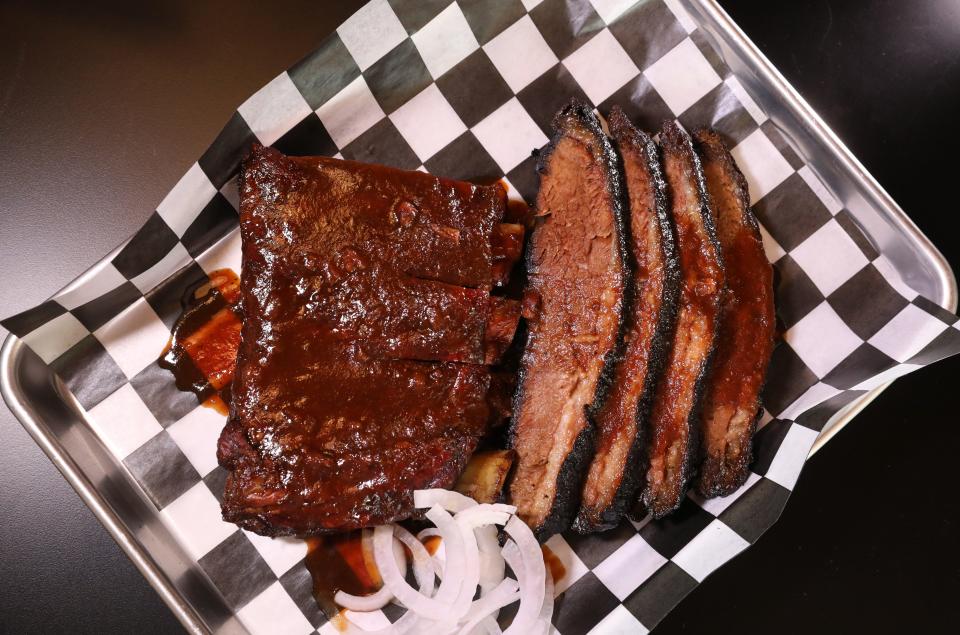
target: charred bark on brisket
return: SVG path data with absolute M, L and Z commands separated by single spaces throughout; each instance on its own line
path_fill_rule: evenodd
M 699 130 L 693 136 L 701 159 L 707 187 L 717 219 L 717 233 L 724 257 L 726 283 L 714 357 L 704 394 L 701 411 L 702 439 L 702 461 L 695 489 L 705 497 L 729 495 L 744 483 L 749 473 L 752 437 L 761 411 L 760 396 L 775 341 L 776 322 L 773 295 L 773 272 L 765 254 L 757 221 L 750 209 L 747 183 L 719 135 L 715 131 Z
M 664 170 L 671 201 L 671 215 L 676 231 L 681 280 L 678 314 L 670 354 L 657 387 L 649 423 L 645 486 L 640 497 L 641 514 L 646 510 L 658 519 L 676 509 L 682 501 L 691 478 L 699 442 L 699 416 L 697 408 L 714 348 L 721 296 L 724 286 L 723 263 L 701 165 L 688 135 L 675 122 L 667 122 L 660 132 Z
M 529 331 L 527 346 L 522 358 L 511 430 L 511 445 L 517 452 L 517 463 L 509 494 L 520 515 L 542 538 L 568 528 L 579 508 L 582 478 L 593 452 L 593 428 L 589 417 L 600 407 L 607 392 L 610 372 L 622 340 L 621 316 L 630 284 L 626 260 L 625 193 L 620 159 L 588 106 L 571 102 L 554 119 L 555 136 L 539 161 L 540 187 L 535 212 L 537 221 L 526 252 L 529 280 L 523 303 Z
M 675 248 L 674 232 L 669 216 L 666 185 L 660 166 L 659 151 L 651 138 L 633 126 L 623 111 L 615 107 L 608 118 L 611 133 L 622 157 L 629 201 L 630 259 L 633 266 L 632 290 L 633 300 L 625 316 L 625 346 L 622 358 L 615 366 L 610 394 L 594 419 L 596 426 L 596 450 L 583 487 L 581 507 L 574 525 L 578 531 L 587 532 L 608 529 L 616 525 L 633 504 L 644 477 L 644 429 L 652 396 L 669 348 L 676 314 L 679 289 L 679 264 Z

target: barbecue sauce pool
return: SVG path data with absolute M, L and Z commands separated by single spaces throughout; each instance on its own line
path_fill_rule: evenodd
M 239 276 L 229 268 L 211 272 L 208 281 L 187 296 L 183 313 L 174 326 L 172 337 L 157 364 L 172 372 L 178 389 L 194 393 L 202 404 L 212 408 L 224 415 L 229 414 L 230 390 L 239 343 L 241 322 L 237 305 L 239 298 Z
M 367 595 L 375 592 L 381 584 L 378 575 L 368 567 L 364 558 L 361 536 L 361 530 L 345 533 L 307 538 L 308 552 L 304 563 L 311 575 L 313 596 L 326 616 L 337 625 L 341 609 L 336 605 L 334 598 L 337 592 L 341 590 L 352 595 Z
M 562 560 L 546 545 L 542 545 L 541 548 L 543 555 L 545 565 L 550 572 L 554 582 L 557 582 L 566 575 L 566 568 Z

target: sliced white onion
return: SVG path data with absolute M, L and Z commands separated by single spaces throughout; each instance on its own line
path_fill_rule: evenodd
M 477 582 L 481 589 L 481 594 L 488 592 L 503 580 L 504 574 L 504 562 L 499 553 L 498 535 L 495 525 L 504 525 L 516 509 L 514 506 L 498 504 L 480 504 L 458 513 L 456 518 L 459 523 L 474 530 L 474 539 L 477 543 L 479 559 L 479 569 L 477 573 Z M 471 577 L 464 579 L 465 588 L 473 581 L 472 572 L 467 572 Z
M 536 632 L 545 634 L 549 632 L 552 625 L 552 620 L 554 605 L 555 586 L 551 571 L 547 567 L 545 578 L 545 592 L 543 604 L 539 615 L 537 619 L 537 628 Z
M 422 632 L 419 627 L 421 619 L 417 614 L 412 611 L 407 611 L 395 622 L 386 627 L 373 630 L 364 629 L 344 615 L 348 627 L 342 631 L 345 635 L 406 635 L 407 633 L 418 634 Z
M 442 580 L 445 560 L 442 553 L 443 548 L 442 539 L 439 529 L 435 527 L 432 527 L 421 530 L 416 537 L 422 544 L 429 538 L 434 537 L 441 538 L 439 547 L 431 556 L 431 565 L 436 576 Z
M 368 571 L 375 571 L 379 576 L 374 557 L 373 537 L 374 533 L 373 528 L 366 528 L 361 531 L 361 552 L 365 566 L 367 567 Z M 399 568 L 405 572 L 407 565 L 406 554 L 402 545 L 398 542 L 394 542 L 393 548 L 395 557 Z M 394 526 L 403 531 L 407 531 L 398 526 Z
M 518 577 L 524 580 L 523 574 L 518 573 L 525 570 L 525 566 L 522 554 L 516 544 L 512 541 L 507 541 L 502 551 L 504 559 Z M 529 628 L 521 632 L 517 627 L 519 611 L 505 632 L 510 633 L 523 633 L 527 635 L 546 635 L 549 631 L 549 624 L 544 628 L 540 621 L 542 611 L 534 617 Z M 530 587 L 522 582 L 519 596 L 521 607 L 525 605 L 529 606 L 536 602 L 535 598 L 531 599 Z
M 466 565 L 463 571 L 460 592 L 454 604 L 456 612 L 466 611 L 471 605 L 481 578 L 481 566 L 483 559 L 479 551 L 479 544 L 474 531 L 477 527 L 506 524 L 516 508 L 508 505 L 492 504 L 482 504 L 469 507 L 457 513 L 455 519 L 460 528 L 464 538 L 465 557 Z
M 423 544 L 414 535 L 404 528 L 398 525 L 394 525 L 394 535 L 399 541 L 410 549 L 413 559 L 414 575 L 420 587 L 419 591 L 429 597 L 433 595 L 435 589 L 434 584 L 434 571 L 431 556 Z
M 491 591 L 472 603 L 471 607 L 461 620 L 466 622 L 459 632 L 460 635 L 466 635 L 470 633 L 486 618 L 491 616 L 505 606 L 511 604 L 519 599 L 519 584 L 513 578 L 506 578 Z
M 435 489 L 415 492 L 414 498 L 417 508 L 427 508 L 426 517 L 436 527 L 423 530 L 416 536 L 398 525 L 381 526 L 363 536 L 364 556 L 369 557 L 370 552 L 383 581 L 382 589 L 370 596 L 354 596 L 339 592 L 335 598 L 338 604 L 353 611 L 373 611 L 392 601 L 407 608 L 407 612 L 388 628 L 368 632 L 348 620 L 349 633 L 394 634 L 434 633 L 440 635 L 503 634 L 495 620 L 502 608 L 519 600 L 518 611 L 506 633 L 513 635 L 536 635 L 550 631 L 554 599 L 554 583 L 545 566 L 541 549 L 532 532 L 515 514 L 515 506 L 500 504 L 480 504 L 456 492 Z M 407 559 L 402 546 L 409 548 L 419 591 L 406 581 Z M 432 556 L 421 541 L 434 537 L 440 537 L 442 549 Z M 498 525 L 503 526 L 509 538 L 501 550 Z M 515 573 L 516 579 L 504 577 L 507 563 Z
M 460 590 L 454 604 L 454 609 L 460 616 L 467 612 L 476 594 L 476 590 L 479 583 L 481 559 L 478 546 L 474 532 L 474 527 L 486 524 L 484 518 L 503 513 L 489 510 L 474 514 L 470 513 L 478 505 L 458 513 L 454 519 L 460 530 L 463 540 L 465 564 L 460 585 Z
M 393 593 L 384 584 L 374 593 L 366 595 L 358 595 L 350 594 L 342 590 L 337 591 L 334 597 L 336 604 L 348 610 L 363 612 L 367 612 L 381 609 L 394 599 Z M 373 550 L 373 531 L 369 529 L 364 529 L 361 534 L 361 549 L 365 564 L 375 566 Z M 406 555 L 400 542 L 395 542 L 393 546 L 393 552 L 398 568 L 402 571 L 407 569 Z
M 505 577 L 505 562 L 500 553 L 500 548 L 498 538 L 498 532 L 495 526 L 490 525 L 475 528 L 474 533 L 477 541 L 481 562 L 480 567 L 479 584 L 482 594 L 488 593 L 500 583 Z
M 479 556 L 476 550 L 475 540 L 471 554 L 476 561 L 470 563 L 466 562 L 468 557 L 464 543 L 464 533 L 453 517 L 445 510 L 436 504 L 426 513 L 426 517 L 440 530 L 446 556 L 445 569 L 458 572 L 463 571 L 472 565 L 479 572 Z M 435 596 L 438 602 L 452 605 L 459 599 L 462 579 L 457 576 L 445 575 Z M 454 617 L 453 622 L 466 611 L 466 605 Z M 442 621 L 446 621 L 441 618 L 433 618 Z
M 413 588 L 406 582 L 404 574 L 399 568 L 392 554 L 394 535 L 393 527 L 389 525 L 383 525 L 376 528 L 374 534 L 374 551 L 375 559 L 385 587 L 389 588 L 395 598 L 411 611 L 426 617 L 440 621 L 456 621 L 458 615 L 453 612 L 449 602 L 428 597 Z M 439 591 L 443 591 L 443 585 Z
M 489 635 L 502 635 L 503 633 L 495 619 L 491 616 L 481 621 L 478 626 L 484 630 L 479 633 Z
M 445 558 L 441 556 L 444 552 L 440 550 L 431 557 L 431 564 L 434 570 L 435 576 L 442 581 L 445 567 Z
M 477 505 L 476 501 L 462 494 L 451 490 L 437 489 L 428 489 L 414 491 L 414 504 L 417 509 L 425 509 L 438 505 L 442 508 L 452 513 L 456 513 L 470 507 Z
M 518 580 L 524 578 L 525 570 L 523 560 L 518 547 L 515 542 L 511 540 L 507 540 L 501 550 L 501 555 L 507 565 L 509 565 L 515 576 L 517 576 Z
M 352 611 L 367 612 L 381 609 L 393 600 L 394 596 L 388 587 L 383 586 L 373 594 L 361 596 L 350 594 L 340 590 L 335 594 L 334 599 L 335 603 L 341 607 Z
M 546 572 L 541 548 L 530 528 L 514 515 L 505 526 L 505 530 L 514 541 L 508 541 L 501 553 L 514 571 L 520 583 L 520 605 L 517 613 L 509 628 L 505 631 L 505 635 L 526 635 L 533 628 L 541 610 L 544 601 Z
M 456 514 L 457 521 L 472 528 L 487 525 L 505 525 L 511 517 L 516 508 L 512 506 L 496 504 L 483 504 L 470 507 Z
M 429 527 L 420 531 L 416 536 L 416 537 L 422 542 L 429 538 L 434 537 L 440 537 L 440 531 L 435 527 Z

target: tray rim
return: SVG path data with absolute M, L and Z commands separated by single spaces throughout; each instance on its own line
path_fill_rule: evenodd
M 0 348 L 0 394 L 9 409 L 126 555 L 188 632 L 198 635 L 204 635 L 211 632 L 193 607 L 179 592 L 136 536 L 52 432 L 44 419 L 38 415 L 28 395 L 20 389 L 19 372 L 27 360 L 29 350 L 24 341 L 10 333 Z M 128 241 L 124 240 L 106 255 L 53 295 L 72 290 L 94 276 L 98 269 L 113 259 Z M 48 377 L 58 383 L 54 373 L 47 370 Z
M 26 361 L 26 346 L 20 338 L 10 333 L 0 349 L 0 394 L 10 410 L 157 593 L 189 633 L 203 634 L 211 632 L 191 604 L 182 596 L 145 548 L 50 430 L 46 422 L 35 410 L 28 395 L 21 390 L 18 374 Z M 809 123 L 818 142 L 827 147 L 848 173 L 862 184 L 889 213 L 900 229 L 928 259 L 933 271 L 939 276 L 942 290 L 941 298 L 930 298 L 951 311 L 956 311 L 958 295 L 957 279 L 944 256 L 866 169 L 816 112 L 737 25 L 716 0 L 681 0 L 682 4 L 697 6 L 705 17 L 729 36 L 729 44 L 751 63 L 762 78 L 787 106 Z M 817 452 L 875 398 L 892 384 L 892 380 L 861 396 L 834 416 L 822 430 L 810 451 L 809 457 Z M 67 291 L 85 282 L 95 271 L 119 252 L 125 241 L 56 293 Z
M 951 312 L 956 311 L 958 304 L 958 284 L 954 272 L 941 252 L 853 154 L 821 117 L 768 59 L 716 0 L 681 0 L 684 5 L 698 6 L 705 18 L 718 29 L 730 34 L 729 44 L 744 58 L 748 60 L 760 77 L 780 95 L 788 106 L 810 125 L 811 132 L 819 143 L 829 149 L 845 171 L 862 183 L 897 223 L 905 236 L 915 244 L 918 250 L 928 256 L 932 270 L 939 276 L 942 293 L 940 298 L 930 298 Z M 875 388 L 851 403 L 834 416 L 820 432 L 808 456 L 815 454 L 862 410 L 894 382 L 892 380 Z
M 774 88 L 784 99 L 788 106 L 811 125 L 812 131 L 818 142 L 830 149 L 846 171 L 859 180 L 900 225 L 906 235 L 920 250 L 928 255 L 933 269 L 939 276 L 943 291 L 941 298 L 929 298 L 950 311 L 956 311 L 958 303 L 958 284 L 953 270 L 941 252 L 879 183 L 811 106 L 766 57 L 716 0 L 681 0 L 683 4 L 700 6 L 704 16 L 718 28 L 732 35 L 731 43 L 742 56 L 750 61 L 763 80 Z
M 209 632 L 192 606 L 183 598 L 144 547 L 105 498 L 76 463 L 72 456 L 49 430 L 44 420 L 35 414 L 29 399 L 19 389 L 19 382 L 16 377 L 25 360 L 25 343 L 14 335 L 8 335 L 0 351 L 0 392 L 9 409 L 71 486 L 134 565 L 157 592 L 188 632 L 201 634 Z

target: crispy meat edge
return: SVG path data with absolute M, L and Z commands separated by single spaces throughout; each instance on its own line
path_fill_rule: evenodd
M 695 149 L 722 163 L 725 170 L 736 182 L 739 201 L 744 219 L 758 241 L 762 241 L 758 219 L 751 210 L 748 185 L 745 177 L 733 158 L 719 133 L 709 128 L 701 128 L 694 131 Z M 758 425 L 763 413 L 763 393 L 767 380 L 770 361 L 768 358 L 767 367 L 758 391 L 757 411 L 750 423 L 746 437 L 742 444 L 741 458 L 737 465 L 736 479 L 721 482 L 713 481 L 714 485 L 709 488 L 701 488 L 699 475 L 697 481 L 697 492 L 707 498 L 730 495 L 744 484 L 749 476 L 749 469 L 753 456 L 753 441 Z M 775 302 L 775 287 L 769 291 Z M 773 349 L 780 343 L 775 340 Z M 705 137 L 707 141 L 702 141 L 700 137 Z
M 547 147 L 539 153 L 536 168 L 541 178 L 547 173 L 547 165 L 560 140 L 564 137 L 569 126 L 582 125 L 597 139 L 601 155 L 595 157 L 604 168 L 607 175 L 607 184 L 617 237 L 616 241 L 620 267 L 623 275 L 624 293 L 615 345 L 605 355 L 592 403 L 586 409 L 586 425 L 576 438 L 558 473 L 555 498 L 550 512 L 539 527 L 533 528 L 540 541 L 571 527 L 580 505 L 580 495 L 585 474 L 593 457 L 595 444 L 595 429 L 592 418 L 602 405 L 612 384 L 613 368 L 622 356 L 625 344 L 626 328 L 622 317 L 632 301 L 632 272 L 629 265 L 629 229 L 625 218 L 629 204 L 623 174 L 622 158 L 603 130 L 599 121 L 589 106 L 572 99 L 554 118 L 553 125 L 556 132 Z M 513 402 L 513 413 L 519 412 L 523 402 L 524 369 L 522 364 L 517 374 L 517 388 Z M 529 271 L 532 258 L 532 241 L 527 241 L 524 263 Z M 507 439 L 509 447 L 514 447 L 515 425 L 512 421 Z
M 679 475 L 681 483 L 680 492 L 671 508 L 654 510 L 648 508 L 645 487 L 639 492 L 638 503 L 630 515 L 635 519 L 640 519 L 650 513 L 656 518 L 661 518 L 675 511 L 683 501 L 691 483 L 696 477 L 700 452 L 701 438 L 700 426 L 702 399 L 716 347 L 716 339 L 719 320 L 715 319 L 710 345 L 694 384 L 693 403 L 686 421 L 688 428 L 687 442 Z M 721 247 L 718 238 L 711 201 L 707 191 L 705 177 L 700 159 L 694 149 L 691 138 L 675 121 L 664 122 L 660 135 L 662 156 L 671 151 L 679 153 L 691 164 L 700 205 L 700 215 L 703 222 L 704 231 L 714 248 L 718 267 L 723 272 L 724 267 Z M 678 258 L 681 247 L 678 241 L 677 248 Z M 645 461 L 649 465 L 649 452 Z
M 661 165 L 660 149 L 650 136 L 632 124 L 627 116 L 618 106 L 614 106 L 608 119 L 612 136 L 622 156 L 624 146 L 628 145 L 642 157 L 653 184 L 655 210 L 660 236 L 660 246 L 663 252 L 663 286 L 657 324 L 650 346 L 647 369 L 642 395 L 638 401 L 636 413 L 637 432 L 626 457 L 623 476 L 609 507 L 602 511 L 599 519 L 591 520 L 586 513 L 578 514 L 574 527 L 580 534 L 611 529 L 617 525 L 633 506 L 638 492 L 644 485 L 646 469 L 646 446 L 649 435 L 646 426 L 656 392 L 656 387 L 667 361 L 677 317 L 680 287 L 680 268 L 674 229 L 670 214 L 670 202 L 666 182 Z M 627 195 L 628 213 L 632 214 Z M 628 217 L 627 228 L 631 227 Z

